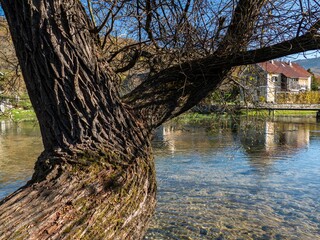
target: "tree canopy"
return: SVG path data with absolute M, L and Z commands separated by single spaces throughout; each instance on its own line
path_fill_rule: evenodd
M 142 62 L 148 62 L 150 72 L 165 68 L 180 63 L 213 55 L 221 57 L 239 52 L 243 53 L 249 51 L 273 46 L 281 42 L 299 40 L 299 37 L 312 33 L 315 39 L 319 26 L 319 3 L 315 1 L 292 0 L 286 1 L 218 1 L 198 0 L 158 1 L 154 0 L 146 1 L 82 1 L 92 22 L 92 32 L 97 33 L 97 42 L 102 50 L 102 55 L 114 68 L 118 72 L 125 71 Z M 287 49 L 277 46 L 278 54 L 267 57 L 276 57 L 306 50 L 313 50 L 319 48 L 313 44 L 303 49 Z M 144 58 L 137 58 L 138 54 Z M 252 59 L 252 63 L 259 59 Z M 237 64 L 244 64 L 242 61 Z

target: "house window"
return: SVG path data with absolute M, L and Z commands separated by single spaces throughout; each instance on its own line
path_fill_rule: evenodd
M 276 76 L 272 76 L 272 82 L 277 82 L 278 81 L 278 77 Z

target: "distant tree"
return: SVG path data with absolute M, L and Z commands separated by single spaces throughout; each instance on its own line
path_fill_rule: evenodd
M 223 1 L 193 0 L 114 1 L 44 0 L 0 0 L 6 16 L 29 95 L 38 118 L 43 140 L 44 150 L 37 161 L 33 177 L 25 186 L 3 200 L 0 207 L 0 239 L 141 239 L 155 207 L 156 186 L 153 157 L 150 142 L 154 130 L 164 122 L 188 110 L 211 92 L 226 78 L 233 67 L 246 64 L 251 64 L 320 47 L 319 1 L 276 1 L 254 0 Z M 124 96 L 120 96 L 119 91 L 122 75 L 133 72 L 143 71 L 147 73 L 141 84 Z
M 311 69 L 306 70 L 311 74 L 312 74 L 311 79 L 311 90 L 314 91 L 318 91 L 320 86 L 320 79 L 317 79 L 317 78 L 313 72 L 312 73 Z

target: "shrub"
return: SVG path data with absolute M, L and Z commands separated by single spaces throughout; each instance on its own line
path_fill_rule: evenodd
M 279 103 L 285 104 L 285 103 L 304 104 L 320 104 L 320 92 L 318 91 L 307 91 L 309 92 L 291 93 L 278 93 L 276 96 L 276 102 Z

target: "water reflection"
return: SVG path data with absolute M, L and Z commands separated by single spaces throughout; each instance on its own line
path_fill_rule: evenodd
M 256 168 L 264 168 L 272 165 L 275 160 L 287 159 L 298 153 L 300 151 L 306 151 L 310 143 L 310 133 L 312 129 L 317 128 L 316 122 L 312 123 L 301 123 L 292 121 L 292 119 L 288 118 L 280 121 L 260 121 L 253 124 L 249 122 L 241 123 L 239 130 L 239 138 L 242 146 L 248 156 L 249 163 Z
M 171 124 L 162 126 L 158 129 L 157 133 L 153 142 L 154 148 L 157 154 L 158 155 L 165 154 L 169 154 L 173 157 L 179 155 L 184 155 L 185 153 L 184 149 L 193 149 L 200 154 L 207 152 L 211 152 L 213 148 L 218 148 L 226 144 L 221 145 L 221 140 L 223 140 L 230 145 L 232 144 L 233 140 L 232 131 L 218 131 L 215 135 L 207 136 L 209 130 L 211 129 L 208 127 L 204 128 L 202 127 L 190 125 L 191 126 L 185 125 L 184 126 L 178 125 L 169 125 Z M 166 152 L 161 150 L 166 149 Z
M 155 217 L 145 239 L 313 239 L 320 239 L 320 205 L 318 200 L 320 193 L 320 125 L 311 119 L 306 119 L 304 124 L 302 119 L 292 118 L 285 118 L 272 121 L 259 121 L 248 119 L 240 119 L 233 127 L 219 128 L 192 126 L 166 125 L 159 131 L 155 142 L 156 148 L 158 181 L 159 185 L 158 194 L 159 201 Z
M 14 123 L 10 121 L 1 121 L 0 124 L 0 199 L 12 192 L 25 183 L 30 178 L 33 171 L 35 161 L 42 151 L 42 144 L 38 126 L 34 123 Z
M 158 185 L 158 206 L 148 233 L 145 239 L 285 239 L 300 239 L 309 240 L 320 239 L 320 125 L 313 119 L 284 118 L 271 121 L 244 119 L 235 119 L 201 125 L 187 125 L 169 124 L 158 130 L 154 140 Z M 8 122 L 0 122 L 0 199 L 24 183 L 31 176 L 36 158 L 42 150 L 39 128 L 32 123 L 15 124 Z
M 224 128 L 215 128 L 211 129 L 210 125 L 203 127 L 196 125 L 183 125 L 171 123 L 160 127 L 157 131 L 154 142 L 154 146 L 158 155 L 170 153 L 172 157 L 178 154 L 184 154 L 186 149 L 191 149 L 203 152 L 207 151 L 211 152 L 215 148 L 231 146 L 237 145 L 244 149 L 244 153 L 248 156 L 248 160 L 255 166 L 255 160 L 261 166 L 268 166 L 275 160 L 282 158 L 288 158 L 300 151 L 309 147 L 311 132 L 320 135 L 320 131 L 316 132 L 319 127 L 315 118 L 292 117 L 279 117 L 272 120 L 250 119 L 251 118 L 233 120 L 233 123 Z M 166 152 L 161 150 L 166 148 Z

